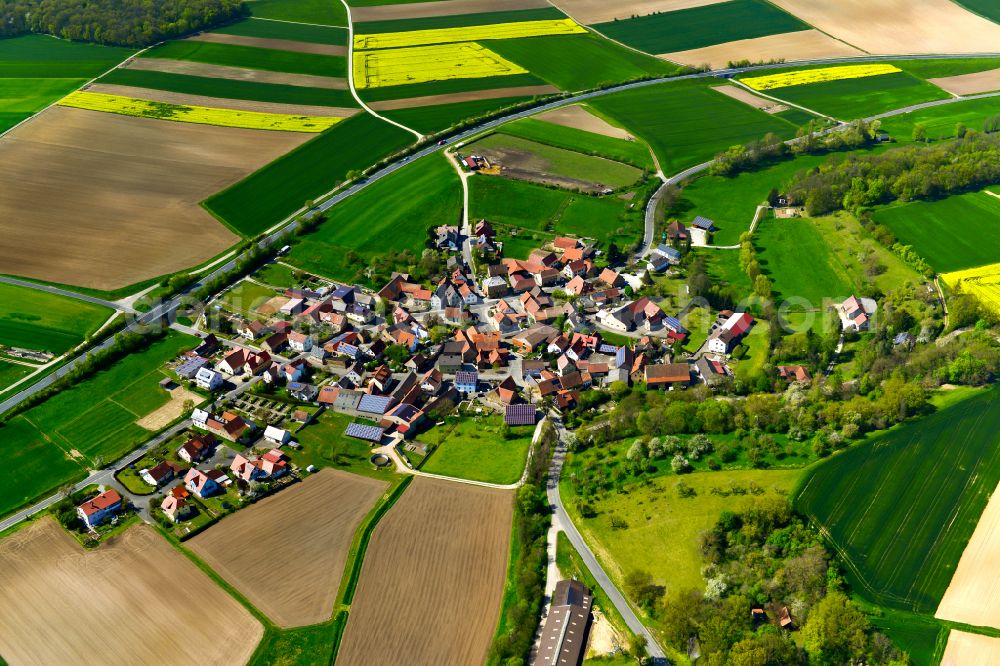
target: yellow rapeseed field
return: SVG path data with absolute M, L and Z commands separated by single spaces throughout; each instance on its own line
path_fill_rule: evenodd
M 802 70 L 753 77 L 741 78 L 741 82 L 754 89 L 760 91 L 806 84 L 867 77 L 900 72 L 897 67 L 887 64 L 861 64 Z
M 507 39 L 550 35 L 583 34 L 587 30 L 570 19 L 517 22 L 436 29 L 354 35 L 354 48 L 358 50 L 380 49 L 497 39 Z
M 942 274 L 942 277 L 947 284 L 953 287 L 961 286 L 965 292 L 975 295 L 985 307 L 1000 315 L 1000 262 L 984 266 Z
M 355 85 L 358 89 L 411 84 L 462 78 L 479 78 L 528 73 L 525 69 L 504 59 L 495 53 L 476 43 L 451 44 L 359 52 L 354 53 L 354 75 Z
M 258 112 L 218 108 L 172 104 L 136 98 L 84 91 L 77 91 L 62 99 L 58 105 L 130 116 L 208 125 L 252 129 L 314 133 L 321 132 L 339 122 L 342 118 L 334 117 L 308 116 Z

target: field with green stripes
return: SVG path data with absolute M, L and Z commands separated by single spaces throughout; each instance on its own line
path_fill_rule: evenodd
M 142 57 L 190 61 L 235 67 L 320 76 L 339 77 L 346 76 L 346 58 L 339 56 L 323 55 L 237 45 L 216 43 L 192 40 L 182 40 L 169 42 L 146 52 Z
M 852 587 L 872 601 L 885 606 L 932 614 L 948 585 L 967 542 L 1000 477 L 1000 390 L 993 388 L 975 394 L 917 422 L 909 423 L 844 451 L 816 467 L 803 483 L 795 501 L 796 507 L 819 524 L 843 558 Z

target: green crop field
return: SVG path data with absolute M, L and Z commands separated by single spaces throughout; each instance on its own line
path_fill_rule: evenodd
M 99 79 L 103 83 L 116 84 L 156 89 L 195 95 L 202 95 L 255 101 L 352 108 L 358 105 L 348 90 L 321 89 L 297 86 L 184 75 L 172 73 L 129 69 L 118 69 Z
M 331 209 L 327 220 L 315 232 L 304 237 L 292 250 L 287 259 L 289 263 L 328 277 L 350 280 L 359 269 L 357 262 L 352 265 L 343 257 L 351 250 L 365 259 L 388 250 L 411 250 L 419 257 L 430 227 L 442 224 L 459 224 L 462 201 L 462 189 L 457 173 L 442 155 L 436 154 L 423 158 L 372 185 Z
M 354 26 L 356 34 L 384 33 L 471 26 L 487 25 L 514 22 L 561 19 L 567 18 L 560 10 L 552 6 L 534 9 L 456 14 L 434 17 L 364 22 L 357 22 Z
M 958 4 L 962 5 L 972 11 L 996 22 L 1000 22 L 1000 7 L 992 0 L 957 0 Z
M 602 157 L 594 156 L 498 132 L 486 136 L 463 147 L 463 151 L 476 153 L 492 150 L 530 155 L 529 164 L 519 168 L 528 169 L 537 174 L 551 175 L 600 184 L 616 189 L 635 184 L 642 176 L 641 169 Z
M 0 516 L 62 484 L 83 478 L 86 469 L 95 467 L 102 459 L 105 464 L 119 457 L 149 437 L 151 433 L 135 424 L 136 420 L 166 403 L 169 397 L 157 384 L 164 377 L 163 364 L 197 343 L 193 337 L 170 332 L 166 338 L 156 342 L 143 352 L 130 355 L 112 366 L 19 415 L 0 427 L 0 445 L 8 457 L 8 463 L 0 471 Z
M 508 98 L 487 99 L 438 105 L 418 107 L 389 111 L 379 111 L 380 115 L 387 117 L 426 134 L 430 134 L 442 131 L 465 120 L 481 116 L 532 99 L 528 97 L 506 97 Z
M 752 108 L 743 103 L 715 92 L 709 87 L 716 82 L 680 81 L 639 88 L 592 100 L 591 105 L 623 126 L 636 136 L 645 140 L 656 152 L 663 170 L 668 176 L 707 160 L 731 146 L 762 138 L 770 131 L 785 139 L 794 136 L 797 126 Z
M 852 293 L 853 285 L 844 275 L 827 242 L 810 219 L 766 219 L 757 227 L 753 240 L 762 270 L 773 282 L 775 299 L 804 298 L 815 308 L 822 307 L 824 299 L 844 299 Z
M 362 98 L 367 102 L 399 99 L 473 91 L 500 89 L 513 87 L 546 85 L 545 81 L 531 74 L 518 74 L 506 76 L 497 76 L 480 78 L 458 79 L 372 88 L 366 88 L 359 91 Z
M 924 125 L 929 140 L 936 140 L 954 138 L 956 125 L 961 122 L 971 129 L 981 130 L 985 120 L 1000 115 L 1000 97 L 958 102 L 934 107 L 884 119 L 881 127 L 899 142 L 910 142 L 914 126 L 919 123 Z
M 872 601 L 886 606 L 924 613 L 933 613 L 949 583 L 963 551 L 1000 477 L 1000 390 L 992 388 L 958 402 L 926 418 L 905 425 L 844 452 L 821 464 L 803 484 L 795 505 L 823 528 L 841 555 L 854 588 Z
M 867 117 L 922 102 L 947 98 L 951 96 L 939 88 L 904 72 L 883 75 L 793 86 L 767 91 L 771 96 L 795 103 L 820 113 L 844 120 Z
M 534 118 L 525 118 L 502 126 L 501 131 L 505 134 L 521 137 L 537 142 L 587 154 L 598 155 L 613 160 L 626 163 L 653 172 L 655 168 L 649 149 L 642 141 L 634 140 L 630 141 L 552 123 Z
M 258 18 L 299 23 L 316 24 L 331 26 L 347 26 L 346 8 L 339 2 L 332 2 L 328 0 L 251 0 L 247 5 L 253 17 Z
M 543 236 L 569 234 L 592 238 L 605 245 L 613 241 L 626 247 L 641 236 L 643 223 L 641 213 L 631 219 L 625 217 L 628 202 L 614 195 L 595 197 L 547 188 L 529 183 L 495 176 L 477 176 L 470 179 L 470 216 L 476 219 L 484 218 L 501 227 L 497 238 L 505 242 L 505 255 L 523 259 L 531 249 L 539 247 Z M 507 236 L 504 227 L 516 227 L 530 232 L 531 239 L 525 239 L 521 232 L 517 239 Z
M 5 361 L 0 358 L 0 393 L 4 392 L 8 387 L 29 374 L 33 372 L 33 368 L 25 365 Z
M 661 54 L 703 47 L 731 41 L 756 38 L 775 34 L 806 30 L 809 26 L 793 16 L 762 0 L 730 0 L 732 1 L 597 24 L 593 27 L 613 39 L 650 54 Z
M 603 84 L 622 82 L 643 77 L 672 75 L 680 71 L 676 65 L 629 50 L 593 34 L 575 34 L 489 41 L 487 45 L 493 51 L 523 67 L 539 77 L 563 90 L 576 91 L 598 87 Z
M 254 37 L 336 45 L 347 45 L 349 32 L 345 28 L 328 26 L 255 19 L 247 20 L 216 29 L 211 32 L 226 34 Z
M 61 354 L 73 348 L 105 322 L 113 312 L 109 308 L 32 289 L 0 283 L 0 345 L 20 347 Z
M 0 82 L 0 133 L 37 112 L 85 83 L 88 79 L 70 78 L 2 78 Z
M 276 224 L 303 205 L 305 201 L 316 198 L 329 191 L 352 170 L 363 169 L 410 144 L 413 137 L 407 132 L 367 114 L 359 114 L 340 123 L 321 135 L 271 163 L 239 182 L 206 200 L 202 205 L 241 234 L 253 236 Z
M 891 64 L 919 78 L 933 78 L 954 76 L 1000 68 L 1000 58 L 949 58 L 945 59 L 893 60 Z
M 528 426 L 511 428 L 509 440 L 502 434 L 502 418 L 497 415 L 469 417 L 432 429 L 419 438 L 436 447 L 420 470 L 430 473 L 491 483 L 506 484 L 515 483 L 521 477 L 535 428 Z
M 910 245 L 939 272 L 948 272 L 993 263 L 999 259 L 997 249 L 1000 245 L 1000 200 L 984 191 L 965 194 L 929 202 L 920 201 L 877 210 L 875 220 L 887 226 L 903 244 Z
M 281 72 L 334 77 L 346 77 L 346 58 L 338 56 L 321 55 L 237 45 L 216 43 L 192 40 L 170 41 L 143 54 L 143 58 L 160 58 Z

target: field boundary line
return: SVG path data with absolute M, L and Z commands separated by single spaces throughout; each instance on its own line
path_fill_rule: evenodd
M 347 68 L 348 80 L 349 88 L 354 98 L 363 109 L 373 116 L 402 129 L 414 134 L 418 142 L 426 137 L 418 131 L 379 114 L 365 103 L 361 98 L 357 91 L 354 78 L 354 67 L 353 65 L 355 56 L 354 41 L 354 29 L 352 16 L 350 7 L 346 0 L 340 0 L 344 7 L 347 13 L 348 27 L 349 32 L 348 41 Z
M 807 112 L 822 118 L 827 118 L 843 125 L 844 121 L 816 111 L 804 106 L 776 97 L 765 92 L 756 90 L 745 84 L 736 78 L 732 78 L 728 80 L 741 88 L 755 95 L 763 97 Z
M 339 26 L 295 21 L 262 17 L 250 16 L 247 20 L 252 20 L 267 21 L 283 23 L 309 26 L 325 28 L 342 29 L 349 30 L 348 26 Z

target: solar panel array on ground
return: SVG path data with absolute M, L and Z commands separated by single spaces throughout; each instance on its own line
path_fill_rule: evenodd
M 351 437 L 365 440 L 373 442 L 380 442 L 384 432 L 383 428 L 376 426 L 352 422 L 347 427 L 345 431 L 345 435 Z

